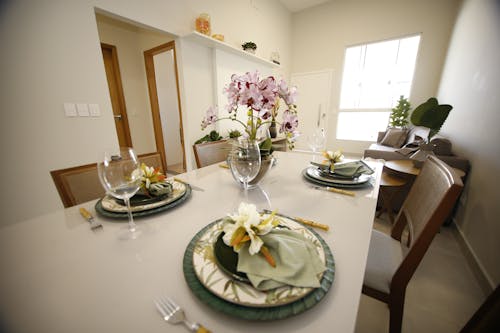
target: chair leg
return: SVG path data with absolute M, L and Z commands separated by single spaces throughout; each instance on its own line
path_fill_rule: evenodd
M 389 302 L 390 315 L 389 332 L 392 333 L 401 333 L 404 308 L 405 294 L 401 295 L 391 295 Z

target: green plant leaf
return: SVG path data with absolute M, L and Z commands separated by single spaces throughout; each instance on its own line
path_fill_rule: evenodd
M 432 136 L 438 133 L 448 116 L 453 107 L 451 105 L 445 104 L 440 105 L 435 97 L 427 99 L 429 100 L 423 103 L 416 108 L 413 112 L 411 116 L 411 123 L 417 126 L 422 126 L 430 128 L 429 136 L 428 139 L 430 140 Z

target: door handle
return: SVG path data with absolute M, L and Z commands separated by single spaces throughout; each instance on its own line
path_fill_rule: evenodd
M 122 120 L 122 115 L 114 115 L 114 118 L 118 120 Z

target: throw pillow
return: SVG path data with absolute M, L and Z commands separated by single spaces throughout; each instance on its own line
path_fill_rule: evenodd
M 383 145 L 395 148 L 400 148 L 406 140 L 408 132 L 408 129 L 388 128 L 385 135 L 380 144 Z

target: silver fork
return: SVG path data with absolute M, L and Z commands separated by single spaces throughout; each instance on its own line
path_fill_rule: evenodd
M 210 333 L 210 331 L 201 325 L 197 323 L 193 323 L 187 320 L 184 313 L 183 309 L 176 304 L 173 300 L 168 297 L 161 297 L 154 302 L 158 310 L 162 315 L 165 321 L 172 324 L 184 323 L 185 326 L 191 331 L 199 333 Z

